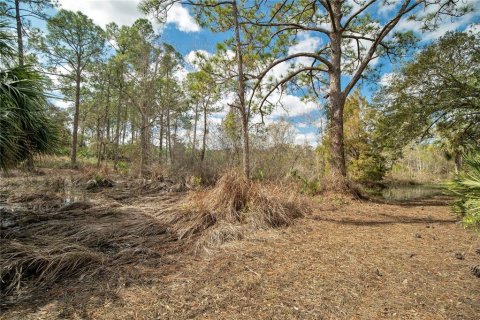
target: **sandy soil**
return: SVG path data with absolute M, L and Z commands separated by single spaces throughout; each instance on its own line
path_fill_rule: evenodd
M 131 264 L 129 268 L 137 271 L 113 275 L 101 274 L 91 278 L 65 279 L 38 293 L 29 300 L 10 307 L 2 312 L 1 319 L 478 319 L 480 314 L 480 279 L 472 275 L 469 268 L 480 263 L 480 256 L 476 251 L 480 246 L 479 235 L 463 229 L 449 211 L 448 198 L 436 197 L 431 199 L 398 204 L 390 204 L 361 201 L 330 201 L 316 199 L 315 210 L 310 216 L 300 219 L 291 227 L 253 233 L 243 240 L 228 243 L 209 254 L 195 256 L 185 251 L 171 250 L 154 263 Z M 180 197 L 182 193 L 154 192 L 116 201 L 107 193 L 98 193 L 92 199 L 102 202 L 110 201 L 125 212 L 136 210 L 153 217 L 161 213 L 162 209 Z

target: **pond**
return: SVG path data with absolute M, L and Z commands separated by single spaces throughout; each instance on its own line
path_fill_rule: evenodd
M 437 185 L 413 185 L 391 186 L 386 188 L 381 191 L 381 195 L 385 200 L 396 201 L 406 201 L 418 199 L 421 199 L 444 194 L 445 190 L 441 186 Z
M 64 182 L 64 189 L 62 194 L 63 198 L 63 203 L 66 205 L 70 204 L 74 202 L 82 201 L 86 201 L 86 194 L 85 190 L 82 190 L 76 187 L 72 181 L 71 178 L 66 178 Z

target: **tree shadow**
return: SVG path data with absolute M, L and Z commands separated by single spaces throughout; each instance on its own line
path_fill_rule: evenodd
M 343 218 L 337 219 L 318 216 L 314 217 L 313 220 L 320 221 L 329 222 L 343 225 L 366 226 L 388 225 L 401 224 L 449 224 L 458 222 L 458 219 L 438 219 L 430 217 L 416 217 L 404 215 L 396 215 L 383 213 L 379 213 L 379 215 L 386 218 L 385 220 L 378 220 L 380 219 L 373 220 L 369 220 L 365 219 L 363 220 L 351 218 Z
M 378 197 L 372 197 L 368 198 L 368 201 L 373 203 L 391 205 L 396 205 L 404 207 L 417 207 L 440 206 L 447 206 L 451 205 L 454 200 L 452 196 L 441 194 L 437 195 L 418 198 L 407 200 L 391 200 Z

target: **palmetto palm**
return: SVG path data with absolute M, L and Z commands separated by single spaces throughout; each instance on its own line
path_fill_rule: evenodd
M 31 159 L 34 154 L 53 152 L 57 143 L 57 130 L 47 114 L 48 103 L 44 93 L 44 80 L 31 66 L 10 66 L 11 62 L 15 60 L 11 38 L 5 30 L 5 24 L 0 23 L 0 53 L 2 57 L 0 64 L 0 169 L 6 170 L 22 161 Z
M 460 174 L 453 180 L 449 186 L 450 189 L 458 198 L 454 205 L 454 209 L 463 219 L 464 224 L 468 227 L 480 230 L 480 154 L 478 154 L 465 157 L 465 172 Z

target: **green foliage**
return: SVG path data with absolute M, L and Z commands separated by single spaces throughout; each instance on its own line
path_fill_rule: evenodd
M 477 155 L 466 156 L 464 160 L 465 162 L 465 171 L 457 175 L 453 181 L 448 185 L 450 190 L 457 198 L 457 199 L 452 209 L 461 217 L 463 222 L 466 227 L 475 229 L 480 232 L 480 153 L 475 154 Z
M 41 43 L 37 43 L 43 51 L 48 53 L 53 62 L 65 62 L 69 64 L 73 67 L 79 67 L 83 68 L 86 62 L 92 60 L 101 53 L 104 45 L 104 32 L 100 27 L 94 24 L 92 20 L 82 13 L 61 9 L 55 16 L 49 19 L 47 25 L 48 33 L 44 39 L 35 39 Z M 80 58 L 80 66 L 77 65 L 76 58 Z
M 262 169 L 257 169 L 254 173 L 252 177 L 252 179 L 259 181 L 261 181 L 265 180 L 265 171 Z
M 350 178 L 361 181 L 377 181 L 382 180 L 386 172 L 386 159 L 382 154 L 381 137 L 375 129 L 375 127 L 378 116 L 377 112 L 370 106 L 365 98 L 361 96 L 359 91 L 355 91 L 347 100 L 345 104 L 344 119 L 344 130 L 345 134 L 344 139 L 348 171 Z
M 237 124 L 237 120 L 234 112 L 231 111 L 226 114 L 224 119 L 223 122 L 223 126 L 228 137 L 232 140 L 236 140 L 240 139 L 239 134 L 239 129 Z
M 385 159 L 381 155 L 374 153 L 364 153 L 359 156 L 359 158 L 351 161 L 348 168 L 350 172 L 353 179 L 361 181 L 378 181 L 382 180 L 386 172 Z
M 411 61 L 391 76 L 389 83 L 378 92 L 375 99 L 376 105 L 383 115 L 379 122 L 380 131 L 385 140 L 384 144 L 393 152 L 397 152 L 413 141 L 435 140 L 443 145 L 445 150 L 452 154 L 459 154 L 480 148 L 480 112 L 480 101 L 478 93 L 480 89 L 480 35 L 478 31 L 449 33 L 425 48 Z
M 191 185 L 195 188 L 198 188 L 202 186 L 204 182 L 201 176 L 199 176 L 193 175 L 192 177 L 191 175 L 190 181 Z
M 34 154 L 44 154 L 54 152 L 57 142 L 57 129 L 47 114 L 47 103 L 44 94 L 44 90 L 42 85 L 43 81 L 40 75 L 29 66 L 19 67 L 8 68 L 10 69 L 0 70 L 0 128 L 0 168 L 7 169 L 16 165 L 21 161 L 32 158 Z
M 6 64 L 10 61 L 15 57 L 14 42 L 14 37 L 7 31 L 8 25 L 6 22 L 0 20 L 0 64 Z
M 86 147 L 80 147 L 78 150 L 78 155 L 83 158 L 87 159 L 89 158 L 93 158 L 95 157 L 95 153 L 88 148 Z
M 55 153 L 56 155 L 63 156 L 67 156 L 70 154 L 70 150 L 69 147 L 65 146 L 64 146 L 57 148 L 57 149 Z
M 11 39 L 5 30 L 5 24 L 0 24 L 0 52 L 4 55 L 0 65 L 0 169 L 6 170 L 15 166 L 23 160 L 31 160 L 35 154 L 45 154 L 54 152 L 58 139 L 58 130 L 47 114 L 48 104 L 44 92 L 45 79 L 30 66 L 11 66 L 14 57 Z
M 395 160 L 390 169 L 390 177 L 396 180 L 413 180 L 417 182 L 424 182 L 441 181 L 451 178 L 450 174 L 454 171 L 454 163 L 451 157 L 443 151 L 441 145 L 435 144 L 410 144 L 401 150 L 402 156 L 401 158 Z
M 300 189 L 301 193 L 313 196 L 313 195 L 317 194 L 320 190 L 320 184 L 317 178 L 309 179 L 299 174 L 300 173 L 296 170 L 292 170 L 290 173 L 291 177 L 299 181 L 300 183 Z

